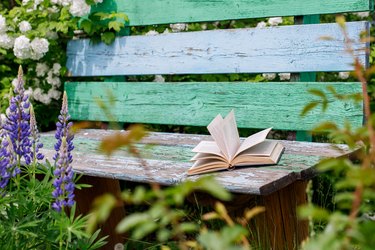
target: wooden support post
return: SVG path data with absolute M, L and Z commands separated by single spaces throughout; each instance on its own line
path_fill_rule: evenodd
M 274 193 L 266 196 L 261 196 L 258 205 L 264 206 L 266 209 L 265 213 L 259 215 L 256 219 L 256 223 L 259 229 L 260 236 L 258 237 L 260 241 L 260 245 L 269 249 L 277 250 L 296 249 L 308 236 L 308 221 L 304 220 L 299 220 L 297 217 L 297 207 L 307 202 L 307 196 L 306 191 L 307 181 L 298 181 Z
M 93 202 L 95 198 L 106 193 L 109 193 L 117 195 L 121 192 L 119 180 L 88 176 L 84 176 L 80 179 L 80 183 L 89 184 L 93 186 L 90 188 L 85 188 L 81 190 L 76 190 L 77 213 L 85 215 L 89 213 Z M 125 217 L 125 212 L 124 207 L 118 207 L 113 210 L 110 216 L 106 222 L 102 225 L 100 225 L 101 231 L 101 236 L 109 235 L 108 242 L 102 249 L 107 249 L 113 250 L 115 245 L 118 243 L 123 243 L 124 241 L 123 236 L 115 233 L 115 229 L 117 224 Z

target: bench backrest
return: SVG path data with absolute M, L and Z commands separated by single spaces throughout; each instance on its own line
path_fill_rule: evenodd
M 118 37 L 112 45 L 92 44 L 88 39 L 74 40 L 68 44 L 68 58 L 67 67 L 72 76 L 107 76 L 171 74 L 263 73 L 304 72 L 333 72 L 353 70 L 353 57 L 344 52 L 345 43 L 342 31 L 336 23 L 326 24 L 296 25 L 276 27 L 204 31 L 163 34 L 151 36 L 128 36 Z M 180 82 L 166 83 L 144 82 L 69 82 L 64 86 L 68 94 L 71 117 L 77 120 L 113 120 L 121 122 L 205 126 L 219 113 L 224 115 L 234 108 L 239 127 L 254 128 L 272 127 L 276 129 L 295 130 L 309 130 L 321 120 L 333 120 L 340 124 L 347 120 L 354 126 L 360 126 L 363 121 L 362 105 L 356 105 L 329 95 L 330 106 L 326 113 L 315 111 L 302 118 L 300 114 L 304 105 L 314 98 L 306 91 L 312 88 L 326 90 L 327 85 L 333 85 L 339 93 L 361 92 L 361 86 L 357 83 L 318 83 L 312 82 L 255 83 L 245 82 Z M 185 22 L 196 22 L 279 16 L 296 16 L 371 10 L 374 6 L 372 0 L 308 1 L 292 0 L 278 1 L 248 0 L 213 1 L 167 0 L 145 0 L 107 1 L 100 8 L 122 12 L 129 16 L 129 25 L 133 26 Z M 356 55 L 366 68 L 368 64 L 367 43 L 359 41 L 359 34 L 363 31 L 369 33 L 369 24 L 365 22 L 347 22 L 347 32 L 353 43 Z M 111 108 L 112 116 L 107 117 L 94 99 L 99 98 Z M 332 37 L 327 40 L 321 37 Z

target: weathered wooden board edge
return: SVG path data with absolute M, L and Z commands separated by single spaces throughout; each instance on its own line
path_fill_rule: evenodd
M 130 22 L 126 25 L 133 26 L 160 24 L 177 23 L 211 21 L 230 20 L 279 16 L 291 16 L 321 14 L 329 14 L 349 12 L 369 11 L 373 9 L 373 5 L 372 0 L 340 0 L 334 1 L 318 0 L 301 2 L 300 0 L 285 0 L 281 1 L 277 0 L 266 1 L 262 0 L 247 0 L 249 1 L 235 0 L 218 1 L 208 0 L 195 1 L 185 0 L 176 0 L 172 1 L 164 0 L 132 0 L 122 1 L 107 0 L 93 7 L 93 11 L 115 11 L 127 14 Z
M 153 36 L 130 36 L 118 37 L 110 46 L 103 43 L 93 44 L 88 39 L 70 40 L 67 47 L 67 66 L 70 76 L 103 76 L 126 75 L 180 74 L 252 73 L 305 72 L 336 72 L 353 70 L 353 56 L 345 52 L 345 44 L 342 30 L 336 23 L 330 24 L 315 24 L 286 26 L 263 28 L 252 28 L 187 32 L 157 35 Z M 364 31 L 370 32 L 368 22 L 361 21 L 359 22 L 347 22 L 346 27 L 349 38 L 353 41 L 352 45 L 355 56 L 365 65 L 367 53 L 365 49 L 368 43 L 359 40 L 359 35 Z M 329 36 L 330 40 L 320 39 Z
M 326 86 L 333 86 L 341 94 L 361 93 L 361 85 L 357 83 L 311 83 L 301 82 L 297 83 L 287 82 L 252 83 L 248 82 L 197 82 L 160 83 L 148 82 L 80 82 L 70 82 L 65 84 L 71 116 L 75 120 L 109 121 L 112 117 L 118 122 L 184 125 L 191 126 L 207 126 L 218 112 L 225 116 L 231 109 L 235 110 L 238 126 L 242 128 L 265 128 L 270 127 L 283 130 L 310 130 L 322 121 L 333 120 L 342 125 L 347 119 L 355 128 L 363 125 L 363 104 L 359 103 L 355 105 L 349 101 L 340 101 L 327 91 Z M 299 116 L 303 107 L 312 101 L 320 99 L 308 93 L 308 89 L 317 89 L 326 92 L 329 102 L 328 108 L 324 114 L 319 107 L 304 117 Z M 111 112 L 110 116 L 99 106 L 95 100 L 100 100 Z

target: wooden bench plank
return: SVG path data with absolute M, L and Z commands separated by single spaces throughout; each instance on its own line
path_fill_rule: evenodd
M 120 83 L 86 82 L 84 83 L 67 83 L 65 88 L 69 97 L 70 113 L 73 119 L 84 120 L 106 120 L 106 115 L 94 99 L 99 99 L 105 103 L 119 122 L 191 125 L 206 126 L 212 120 L 213 114 L 226 114 L 232 109 L 235 109 L 238 127 L 253 128 L 262 128 L 273 127 L 274 129 L 309 130 L 318 123 L 327 120 L 333 120 L 342 125 L 346 119 L 355 127 L 361 126 L 363 119 L 363 109 L 362 104 L 355 105 L 347 101 L 341 101 L 328 94 L 329 105 L 328 110 L 323 114 L 320 109 L 315 110 L 305 117 L 299 116 L 303 108 L 310 100 L 320 100 L 307 92 L 310 88 L 319 89 L 326 92 L 327 85 L 333 86 L 340 94 L 361 93 L 361 85 L 357 83 L 253 83 L 246 82 L 223 83 L 148 83 L 144 82 L 136 83 Z M 113 94 L 113 99 L 109 97 L 108 93 Z
M 245 1 L 241 0 L 228 0 L 224 1 L 210 0 L 190 1 L 192 0 L 156 0 L 129 0 L 125 1 L 121 0 L 113 1 L 106 0 L 102 5 L 98 5 L 94 10 L 101 11 L 115 11 L 127 13 L 130 21 L 129 26 L 160 24 L 166 23 L 191 22 L 226 20 L 275 16 L 284 16 L 305 15 L 320 14 L 337 13 L 357 11 L 367 11 L 372 9 L 373 1 L 367 0 L 338 0 L 334 1 L 318 0 L 311 1 L 291 0 L 285 0 L 281 1 L 277 0 L 249 0 Z
M 219 30 L 165 34 L 153 36 L 141 36 L 119 37 L 109 46 L 103 43 L 91 44 L 89 39 L 71 40 L 67 48 L 67 67 L 71 76 L 99 76 L 122 75 L 174 74 L 234 73 L 294 72 L 348 71 L 353 70 L 353 60 L 351 55 L 344 52 L 345 46 L 342 32 L 338 24 L 314 24 L 310 25 L 279 26 L 281 27 L 226 30 Z M 356 56 L 366 65 L 366 53 L 365 49 L 368 44 L 358 41 L 360 33 L 369 30 L 369 22 L 352 22 L 347 24 L 348 35 L 353 41 L 353 46 Z M 320 38 L 330 36 L 333 40 L 325 40 Z
M 194 180 L 200 176 L 188 177 L 186 173 L 191 164 L 188 160 L 195 154 L 190 151 L 196 144 L 196 142 L 207 138 L 207 136 L 197 135 L 192 136 L 193 140 L 183 140 L 190 135 L 153 133 L 140 144 L 142 155 L 147 165 L 146 169 L 137 158 L 132 157 L 124 150 L 117 151 L 113 157 L 109 158 L 97 152 L 100 137 L 107 135 L 112 131 L 94 130 L 81 130 L 75 137 L 74 170 L 85 175 L 147 183 L 154 182 L 164 185 L 173 185 L 188 179 Z M 278 166 L 252 167 L 240 168 L 233 171 L 227 171 L 215 173 L 216 177 L 221 184 L 231 192 L 263 195 L 272 193 L 298 180 L 310 178 L 316 174 L 313 167 L 321 158 L 327 156 L 339 156 L 349 152 L 347 146 L 341 145 L 334 149 L 331 144 L 282 141 L 286 148 L 285 152 Z M 42 135 L 42 142 L 46 145 L 43 151 L 48 159 L 52 159 L 54 151 L 48 149 L 53 148 L 54 138 L 53 133 Z M 153 143 L 153 146 L 146 147 L 143 143 Z M 155 142 L 162 143 L 155 146 Z M 166 140 L 168 144 L 162 144 Z M 310 147 L 310 151 L 305 150 Z

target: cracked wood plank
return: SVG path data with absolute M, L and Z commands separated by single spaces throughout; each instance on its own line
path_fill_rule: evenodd
M 175 74 L 238 73 L 309 72 L 347 71 L 353 70 L 353 60 L 351 55 L 344 52 L 345 44 L 341 28 L 334 22 L 333 24 L 318 24 L 285 26 L 266 28 L 254 28 L 204 31 L 162 34 L 153 36 L 138 36 L 118 37 L 110 46 L 103 43 L 92 44 L 89 39 L 71 40 L 67 48 L 67 67 L 71 76 L 101 76 L 124 75 Z M 359 35 L 364 31 L 369 32 L 369 22 L 347 22 L 347 34 L 353 42 L 354 53 L 364 65 L 367 65 L 365 49 L 369 44 L 359 41 Z M 333 40 L 325 40 L 320 38 L 329 36 Z
M 140 123 L 207 126 L 216 114 L 226 115 L 231 109 L 235 110 L 238 127 L 243 128 L 264 128 L 271 127 L 275 129 L 292 130 L 311 130 L 315 125 L 324 121 L 334 121 L 339 125 L 343 125 L 347 121 L 354 127 L 361 127 L 363 119 L 363 106 L 361 102 L 355 105 L 349 100 L 340 100 L 327 91 L 327 86 L 332 86 L 340 95 L 361 93 L 361 83 L 300 83 L 296 84 L 285 82 L 260 83 L 240 82 L 160 83 L 141 82 L 137 83 L 126 82 L 81 82 L 79 83 L 66 83 L 65 88 L 68 95 L 70 114 L 73 119 L 82 120 L 102 121 L 108 119 L 107 114 L 97 104 L 94 100 L 99 99 L 108 107 L 110 107 L 111 115 L 117 122 Z M 303 117 L 299 116 L 306 103 L 321 100 L 307 91 L 311 89 L 318 89 L 326 94 L 329 104 L 326 112 L 322 112 L 320 107 L 313 110 Z

